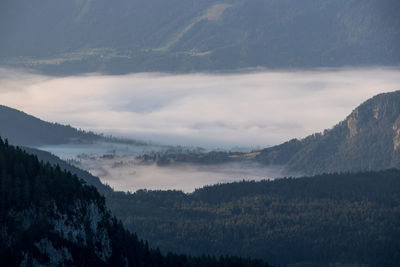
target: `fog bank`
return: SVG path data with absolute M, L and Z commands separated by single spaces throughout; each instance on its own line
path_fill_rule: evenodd
M 127 191 L 134 192 L 139 189 L 158 190 L 181 190 L 185 192 L 193 192 L 196 188 L 200 188 L 209 185 L 245 180 L 258 180 L 269 179 L 294 175 L 284 171 L 283 167 L 275 166 L 262 166 L 256 163 L 229 163 L 210 165 L 178 164 L 167 166 L 158 166 L 155 164 L 140 164 L 132 157 L 100 158 L 86 157 L 79 159 L 79 165 L 75 160 L 75 165 L 86 170 L 99 177 L 103 183 L 107 184 L 117 191 Z
M 76 127 L 95 131 L 127 136 L 169 144 L 196 145 L 208 147 L 257 146 L 263 147 L 279 143 L 295 137 L 300 137 L 329 128 L 343 119 L 357 106 L 362 102 L 376 94 L 400 89 L 400 70 L 391 68 L 362 68 L 360 69 L 338 69 L 303 71 L 268 71 L 248 73 L 224 74 L 196 74 L 174 75 L 155 73 L 145 73 L 116 76 L 93 75 L 66 77 L 50 77 L 0 69 L 0 94 L 1 104 L 19 109 L 48 121 L 70 124 Z

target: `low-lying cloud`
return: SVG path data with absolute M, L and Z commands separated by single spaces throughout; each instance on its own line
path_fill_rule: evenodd
M 88 170 L 94 175 L 99 177 L 103 183 L 107 184 L 117 191 L 127 191 L 134 192 L 139 189 L 158 190 L 181 190 L 185 192 L 192 192 L 197 188 L 201 188 L 207 185 L 211 185 L 245 180 L 256 180 L 273 179 L 278 177 L 293 176 L 287 172 L 281 166 L 262 166 L 256 163 L 228 163 L 212 165 L 177 164 L 169 166 L 159 166 L 155 164 L 147 165 L 139 164 L 131 157 L 120 157 L 112 159 L 90 158 L 80 159 L 78 167 Z
M 0 69 L 0 94 L 1 104 L 13 107 L 48 121 L 70 124 L 76 127 L 95 131 L 128 136 L 170 144 L 197 145 L 211 147 L 256 146 L 262 147 L 279 143 L 292 138 L 300 137 L 329 128 L 343 119 L 362 102 L 376 94 L 400 89 L 400 70 L 392 68 L 364 68 L 362 69 L 340 69 L 301 71 L 269 71 L 233 74 L 196 74 L 172 75 L 155 73 L 145 73 L 117 76 L 92 75 L 65 77 L 50 77 Z

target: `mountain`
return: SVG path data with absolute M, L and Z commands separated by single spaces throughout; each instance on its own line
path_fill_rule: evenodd
M 99 255 L 109 255 L 103 249 L 97 250 L 92 246 L 104 248 L 101 233 L 125 255 L 137 256 L 129 252 L 131 241 L 129 233 L 111 219 L 110 224 L 120 229 L 115 244 L 106 224 L 98 228 L 100 232 L 93 232 L 93 228 L 79 226 L 98 219 L 90 203 L 102 203 L 96 190 L 82 189 L 76 182 L 76 177 L 61 170 L 76 174 L 98 188 L 105 197 L 105 204 L 127 229 L 148 240 L 152 246 L 160 248 L 161 253 L 173 252 L 200 256 L 204 253 L 216 256 L 223 255 L 262 258 L 277 265 L 288 266 L 370 265 L 377 266 L 397 266 L 400 235 L 398 227 L 399 207 L 400 170 L 355 173 L 327 174 L 310 177 L 277 179 L 273 181 L 231 183 L 205 187 L 188 194 L 178 191 L 151 191 L 141 190 L 133 194 L 113 191 L 100 183 L 98 179 L 65 163 L 48 153 L 26 148 L 28 152 L 36 154 L 41 160 L 60 165 L 56 167 L 37 163 L 37 159 L 0 142 L 0 197 L 3 213 L 0 225 L 7 225 L 9 230 L 0 230 L 0 255 L 12 257 L 11 261 L 64 261 L 71 253 L 74 262 L 79 263 L 84 260 L 82 255 L 89 256 L 87 260 L 100 262 Z M 369 162 L 386 166 L 397 154 L 397 127 L 399 119 L 399 92 L 377 95 L 356 108 L 348 118 L 330 130 L 299 140 L 293 140 L 282 145 L 248 154 L 214 152 L 205 157 L 207 164 L 232 160 L 257 160 L 264 164 L 288 164 L 301 156 L 303 150 L 308 159 L 303 161 L 305 167 L 311 168 L 322 164 L 340 167 L 341 154 L 337 152 L 354 145 L 355 153 L 344 154 L 357 167 L 359 163 Z M 64 233 L 89 231 L 90 241 L 83 245 L 53 231 L 61 227 Z M 201 155 L 189 154 L 189 160 L 201 164 Z M 72 216 L 72 225 L 69 229 L 64 225 L 63 218 Z M 81 208 L 68 204 L 71 198 L 76 199 Z M 386 157 L 385 149 L 391 149 L 390 161 Z M 36 170 L 41 165 L 39 175 L 31 175 Z M 213 260 L 215 264 L 220 264 L 213 257 L 202 260 Z M 151 250 L 150 255 L 159 255 L 157 251 Z M 30 177 L 43 177 L 33 182 Z M 48 218 L 46 222 L 41 221 L 43 217 Z M 115 260 L 120 260 L 122 256 L 116 256 Z
M 400 61 L 400 5 L 398 0 L 309 0 L 302 1 L 282 0 L 171 0 L 167 2 L 162 0 L 121 0 L 117 1 L 97 0 L 69 0 L 32 2 L 28 0 L 2 0 L 0 4 L 0 62 L 4 65 L 34 68 L 52 74 L 68 74 L 98 71 L 110 73 L 120 73 L 152 71 L 180 72 L 226 70 L 257 67 L 278 68 L 298 68 L 373 65 L 398 65 Z
M 293 139 L 282 144 L 249 153 L 243 153 L 214 151 L 206 153 L 156 153 L 152 155 L 141 155 L 138 159 L 144 162 L 156 162 L 159 166 L 185 163 L 202 164 L 218 164 L 232 162 L 257 162 L 263 165 L 278 165 L 284 167 L 289 173 L 313 175 L 314 174 L 355 171 L 380 170 L 391 168 L 400 168 L 400 90 L 388 93 L 380 94 L 366 101 L 359 106 L 345 119 L 332 128 L 319 133 L 313 134 L 303 139 Z
M 387 171 L 322 175 L 311 177 L 276 179 L 272 181 L 230 183 L 204 187 L 190 194 L 177 191 L 154 191 L 140 190 L 133 194 L 113 191 L 107 186 L 102 185 L 107 206 L 129 231 L 134 232 L 149 241 L 152 245 L 160 248 L 163 253 L 170 251 L 200 256 L 204 254 L 217 255 L 233 255 L 262 258 L 279 266 L 322 266 L 351 264 L 356 265 L 396 266 L 399 259 L 396 249 L 400 247 L 400 232 L 397 226 L 400 201 L 398 193 L 400 186 L 400 170 L 388 170 Z M 41 160 L 49 159 L 52 164 L 61 162 L 59 169 L 71 168 L 68 164 L 45 152 L 27 150 L 38 155 Z M 80 169 L 72 168 L 72 174 Z
M 43 162 L 48 163 L 55 167 L 58 166 L 62 170 L 69 172 L 74 175 L 85 181 L 86 184 L 89 185 L 94 186 L 100 194 L 112 193 L 114 191 L 108 186 L 103 184 L 99 178 L 93 175 L 88 172 L 71 165 L 65 161 L 54 155 L 48 152 L 41 150 L 33 148 L 27 147 L 20 147 L 23 151 L 29 154 L 34 155 L 38 158 L 38 160 Z
M 101 137 L 91 132 L 87 132 L 80 130 L 78 130 L 70 126 L 67 126 L 56 123 L 49 123 L 15 109 L 1 105 L 0 106 L 0 136 L 7 138 L 10 143 L 20 145 L 41 145 L 64 144 L 72 142 L 92 142 L 101 139 Z
M 87 144 L 91 144 L 97 141 L 101 141 L 111 143 L 120 143 L 130 145 L 137 145 L 142 146 L 148 143 L 136 140 L 113 137 L 77 129 L 68 125 L 62 125 L 58 123 L 53 123 L 47 122 L 18 110 L 6 106 L 0 105 L 0 135 L 11 143 L 20 146 L 30 146 L 51 145 L 68 144 L 73 143 L 77 144 L 82 143 Z
M 301 140 L 294 139 L 283 144 L 262 150 L 254 159 L 264 164 L 272 164 L 285 165 L 288 170 L 310 174 L 329 172 L 339 172 L 369 170 L 380 170 L 390 168 L 400 168 L 400 90 L 395 92 L 380 94 L 368 100 L 355 109 L 346 119 L 329 130 L 309 136 Z
M 400 220 L 400 170 L 392 170 L 371 172 L 336 174 L 327 174 L 310 177 L 276 179 L 271 181 L 247 181 L 203 187 L 188 195 L 178 191 L 152 191 L 140 190 L 133 194 L 116 194 L 108 198 L 109 206 L 117 217 L 121 219 L 125 226 L 161 249 L 171 249 L 176 252 L 197 255 L 202 253 L 239 255 L 246 257 L 264 258 L 276 266 L 398 266 L 400 259 Z
M 92 175 L 88 172 L 80 169 L 62 160 L 58 157 L 48 152 L 27 146 L 49 145 L 58 144 L 68 144 L 72 142 L 85 143 L 91 143 L 97 141 L 130 142 L 137 142 L 132 140 L 122 140 L 115 138 L 106 137 L 89 132 L 78 130 L 70 126 L 67 126 L 56 123 L 50 123 L 42 120 L 18 110 L 0 105 L 0 136 L 7 139 L 12 144 L 17 145 L 23 150 L 28 153 L 36 156 L 39 160 L 54 166 L 59 166 L 62 170 L 66 170 L 82 179 L 88 184 L 94 186 L 97 190 L 103 194 L 113 190 L 108 186 L 102 184 L 99 178 Z
M 270 266 L 259 260 L 254 260 L 231 257 L 222 257 L 218 259 L 211 257 L 194 258 L 183 255 L 170 254 L 163 256 L 159 250 L 150 249 L 148 244 L 139 240 L 137 236 L 124 229 L 120 222 L 111 215 L 105 206 L 105 200 L 94 187 L 84 185 L 76 176 L 48 164 L 40 163 L 36 157 L 28 154 L 0 139 L 0 250 L 1 264 L 7 266 L 159 266 Z

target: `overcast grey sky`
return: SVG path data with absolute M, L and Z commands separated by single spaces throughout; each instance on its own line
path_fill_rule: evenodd
M 299 138 L 331 127 L 343 119 L 357 106 L 362 102 L 376 94 L 400 89 L 400 70 L 387 68 L 365 68 L 363 69 L 339 69 L 304 71 L 264 71 L 235 74 L 198 74 L 176 75 L 146 73 L 117 76 L 103 76 L 98 74 L 60 78 L 29 74 L 10 70 L 0 69 L 0 94 L 1 104 L 16 108 L 48 121 L 70 124 L 76 127 L 95 131 L 128 136 L 170 144 L 198 145 L 210 147 L 255 146 L 266 146 L 276 144 L 295 137 Z

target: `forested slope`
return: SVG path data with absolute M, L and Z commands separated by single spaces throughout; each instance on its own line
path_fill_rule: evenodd
M 163 250 L 169 248 L 181 253 L 197 254 L 201 252 L 266 258 L 271 263 L 283 266 L 325 266 L 336 265 L 397 266 L 400 258 L 400 170 L 388 170 L 386 171 L 322 175 L 311 177 L 278 179 L 273 181 L 251 182 L 242 182 L 204 187 L 189 195 L 178 191 L 139 191 L 133 194 L 118 193 L 108 196 L 107 203 L 117 217 L 121 219 L 126 227 L 144 237 Z
M 213 257 L 192 258 L 184 255 L 170 254 L 164 256 L 157 250 L 149 248 L 148 244 L 139 240 L 137 236 L 125 230 L 121 223 L 110 214 L 105 205 L 105 200 L 94 187 L 84 185 L 77 177 L 56 167 L 39 162 L 35 156 L 30 155 L 0 139 L 0 252 L 1 264 L 5 266 L 37 266 L 41 265 L 56 266 L 201 266 L 269 266 L 261 261 L 236 258 L 221 257 L 217 259 Z
M 10 143 L 18 145 L 33 145 L 56 144 L 64 144 L 72 142 L 90 142 L 101 139 L 101 137 L 91 132 L 87 132 L 68 126 L 55 123 L 50 123 L 42 120 L 18 110 L 5 106 L 0 105 L 0 134 L 3 138 L 7 138 Z
M 53 74 L 69 74 L 98 71 L 112 73 L 122 73 L 152 71 L 181 72 L 227 70 L 256 67 L 279 68 L 296 68 L 380 65 L 398 65 L 400 61 L 400 20 L 398 15 L 400 8 L 398 0 L 309 0 L 303 1 L 281 0 L 199 0 L 127 0 L 113 1 L 99 0 L 95 1 L 85 0 L 74 1 L 66 0 L 33 2 L 29 0 L 3 0 L 0 4 L 0 64 L 32 68 Z

